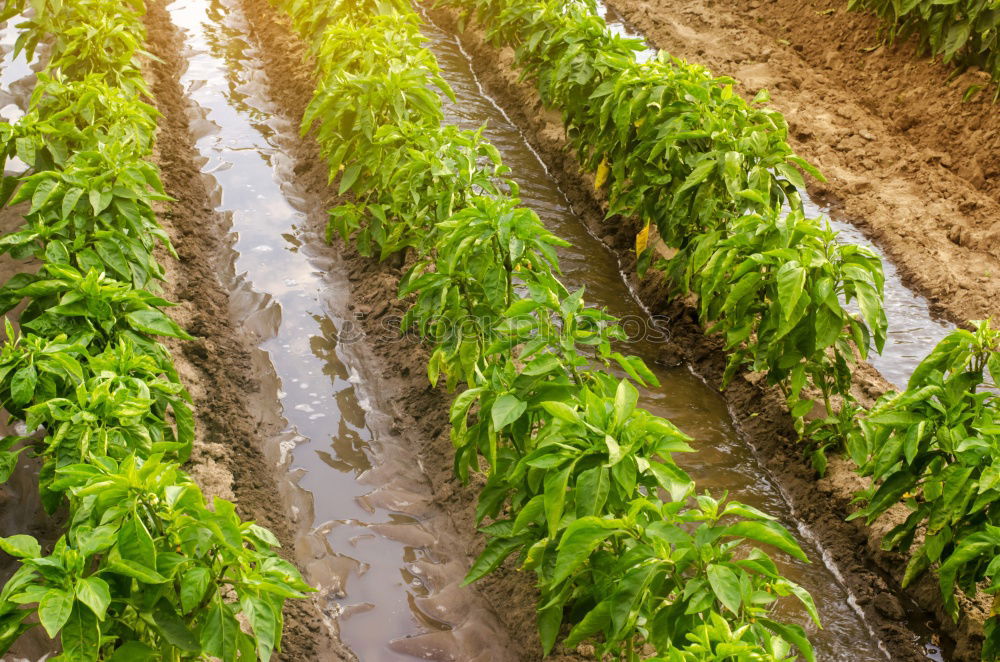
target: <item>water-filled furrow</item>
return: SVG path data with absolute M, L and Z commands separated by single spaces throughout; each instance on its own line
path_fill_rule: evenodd
M 925 298 L 904 285 L 896 267 L 887 256 L 856 227 L 843 219 L 833 218 L 830 209 L 811 199 L 807 191 L 801 190 L 801 195 L 807 217 L 829 217 L 832 228 L 839 232 L 838 241 L 866 246 L 877 254 L 883 262 L 885 275 L 885 289 L 884 306 L 888 322 L 888 332 L 884 350 L 880 355 L 872 354 L 868 360 L 887 380 L 900 387 L 904 387 L 914 369 L 941 338 L 954 328 L 952 324 L 932 316 L 928 302 Z M 615 9 L 601 0 L 597 0 L 598 7 L 612 31 L 625 37 L 644 38 L 642 34 L 629 25 Z M 637 59 L 644 62 L 656 56 L 657 50 L 650 48 L 637 52 Z
M 459 586 L 469 563 L 451 518 L 433 505 L 431 488 L 415 452 L 398 437 L 388 410 L 369 386 L 380 367 L 364 354 L 349 306 L 349 285 L 343 269 L 308 223 L 309 214 L 324 215 L 323 203 L 297 187 L 290 154 L 298 133 L 297 121 L 280 117 L 266 97 L 267 80 L 241 10 L 233 0 L 179 0 L 167 6 L 172 20 L 183 34 L 187 67 L 180 80 L 190 102 L 189 115 L 207 182 L 214 192 L 218 210 L 231 220 L 234 313 L 247 329 L 257 334 L 278 382 L 273 391 L 285 423 L 281 436 L 272 440 L 288 478 L 282 490 L 299 531 L 299 556 L 308 581 L 320 588 L 322 601 L 339 620 L 341 638 L 362 660 L 423 659 L 451 660 L 502 659 L 511 648 L 492 611 L 473 590 Z
M 599 239 L 588 232 L 585 222 L 576 214 L 543 163 L 511 120 L 481 86 L 459 41 L 427 21 L 424 31 L 446 78 L 457 96 L 456 104 L 445 99 L 446 121 L 474 130 L 485 124 L 485 137 L 498 148 L 520 189 L 522 203 L 536 211 L 551 230 L 572 244 L 559 252 L 565 280 L 570 287 L 585 286 L 587 304 L 605 308 L 625 321 L 630 331 L 645 329 L 643 338 L 628 345 L 626 349 L 647 359 L 663 386 L 643 391 L 642 404 L 656 414 L 667 417 L 695 439 L 696 454 L 678 455 L 676 460 L 690 472 L 701 489 L 711 489 L 715 494 L 727 489 L 733 498 L 748 503 L 776 516 L 796 534 L 813 564 L 806 565 L 787 557 L 779 560 L 787 576 L 806 587 L 816 597 L 823 621 L 821 632 L 807 626 L 822 660 L 883 660 L 892 658 L 873 631 L 830 558 L 800 519 L 777 481 L 761 463 L 752 448 L 740 435 L 722 397 L 686 368 L 669 368 L 655 364 L 655 343 L 662 330 L 650 323 L 649 316 L 627 285 L 627 279 L 615 255 Z M 783 605 L 784 617 L 805 624 L 805 617 L 794 604 Z M 929 634 L 918 621 L 911 624 L 916 636 L 929 643 Z M 926 642 L 929 658 L 938 656 L 937 649 Z

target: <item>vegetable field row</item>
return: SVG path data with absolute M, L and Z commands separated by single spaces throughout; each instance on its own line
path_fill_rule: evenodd
M 115 0 L 35 0 L 30 19 L 21 22 L 17 48 L 31 55 L 41 42 L 48 44 L 48 60 L 25 116 L 14 125 L 0 124 L 4 160 L 16 156 L 26 168 L 20 175 L 2 178 L 3 204 L 26 206 L 23 227 L 0 238 L 0 249 L 15 258 L 34 258 L 42 264 L 37 273 L 19 273 L 0 288 L 0 307 L 6 313 L 26 299 L 17 332 L 8 320 L 0 360 L 0 404 L 27 429 L 27 436 L 5 437 L 1 443 L 4 481 L 25 451 L 40 456 L 39 488 L 46 510 L 66 512 L 66 531 L 49 551 L 28 535 L 0 538 L 0 549 L 21 560 L 19 568 L 0 592 L 0 654 L 37 621 L 62 648 L 57 661 L 116 660 L 269 659 L 280 642 L 283 602 L 310 590 L 294 567 L 271 551 L 279 543 L 268 530 L 239 518 L 232 503 L 216 498 L 211 504 L 180 466 L 189 456 L 195 434 L 190 399 L 159 336 L 190 338 L 162 309 L 172 305 L 153 292 L 165 274 L 154 253 L 159 245 L 172 252 L 168 238 L 155 219 L 153 204 L 168 199 L 150 157 L 158 113 L 145 101 L 150 96 L 140 70 L 144 32 L 141 3 Z M 7 2 L 1 19 L 19 15 L 25 6 Z
M 1000 541 L 995 502 L 1000 495 L 995 459 L 1000 448 L 1000 405 L 995 388 L 1000 380 L 1000 336 L 985 321 L 948 335 L 918 367 L 902 394 L 888 393 L 868 412 L 851 397 L 851 361 L 884 343 L 886 322 L 881 307 L 882 274 L 878 259 L 858 246 L 836 244 L 829 229 L 802 217 L 795 189 L 803 184 L 795 165 L 815 174 L 786 145 L 787 125 L 778 113 L 761 108 L 762 94 L 748 104 L 733 93 L 730 79 L 713 79 L 702 69 L 662 54 L 650 63 L 638 64 L 632 54 L 639 44 L 613 35 L 587 2 L 514 2 L 505 0 L 447 3 L 476 17 L 494 45 L 514 47 L 518 63 L 548 106 L 562 110 L 567 133 L 582 164 L 595 174 L 595 185 L 608 187 L 609 215 L 635 217 L 656 229 L 677 255 L 657 263 L 679 294 L 696 294 L 706 331 L 722 333 L 730 353 L 728 377 L 741 369 L 768 372 L 768 382 L 781 388 L 818 470 L 825 468 L 824 448 L 845 449 L 862 475 L 874 478 L 872 488 L 858 495 L 864 507 L 853 516 L 873 520 L 903 500 L 912 515 L 885 538 L 885 546 L 911 552 L 904 585 L 936 565 L 946 609 L 957 619 L 956 586 L 973 595 L 984 578 L 991 593 L 1000 592 Z M 995 614 L 987 622 L 983 658 L 997 659 L 1000 641 Z M 814 416 L 812 398 L 819 395 L 825 415 Z M 856 298 L 860 319 L 843 307 Z M 650 264 L 650 247 L 640 257 L 640 269 Z
M 801 433 L 814 443 L 813 461 L 821 472 L 825 463 L 824 446 L 837 441 L 852 422 L 851 363 L 884 345 L 887 325 L 882 305 L 883 273 L 879 259 L 865 248 L 837 243 L 834 233 L 821 220 L 805 219 L 797 189 L 804 186 L 801 169 L 820 178 L 821 174 L 792 153 L 787 141 L 788 125 L 780 114 L 763 106 L 766 94 L 749 103 L 733 92 L 733 80 L 713 77 L 701 67 L 661 55 L 650 62 L 638 63 L 634 55 L 641 42 L 612 34 L 588 2 L 522 2 L 483 0 L 470 4 L 495 45 L 514 46 L 518 65 L 535 81 L 545 105 L 562 110 L 570 140 L 585 168 L 595 173 L 595 186 L 607 188 L 609 215 L 638 218 L 645 227 L 653 226 L 676 255 L 658 263 L 679 295 L 697 294 L 701 321 L 709 331 L 723 334 L 730 357 L 726 380 L 744 368 L 766 373 L 768 384 L 780 387 Z M 638 245 L 640 273 L 653 262 L 653 247 Z M 811 393 L 821 393 L 824 414 L 805 423 L 814 409 Z M 456 8 L 471 11 L 467 2 L 453 2 Z M 860 316 L 847 308 L 856 301 Z
M 516 185 L 510 181 L 495 149 L 475 133 L 443 125 L 439 93 L 452 96 L 418 30 L 418 20 L 406 3 L 278 2 L 313 48 L 318 86 L 303 120 L 303 131 L 313 130 L 345 201 L 332 210 L 329 231 L 353 239 L 361 252 L 385 257 L 406 250 L 417 257 L 401 283 L 400 294 L 412 303 L 402 323 L 418 330 L 432 349 L 427 372 L 432 384 L 464 385 L 451 410 L 456 473 L 464 480 L 483 466 L 487 479 L 476 509 L 489 542 L 466 578 L 471 583 L 516 554 L 520 567 L 536 572 L 540 589 L 539 632 L 546 653 L 560 640 L 569 646 L 594 637 L 599 650 L 620 659 L 636 659 L 648 644 L 665 660 L 699 659 L 722 650 L 751 659 L 789 659 L 795 646 L 808 660 L 814 657 L 801 627 L 772 621 L 768 614 L 778 596 L 795 594 L 815 619 L 811 597 L 781 575 L 765 552 L 741 544 L 747 538 L 805 558 L 790 534 L 767 515 L 748 506 L 702 494 L 672 460 L 672 453 L 688 450 L 687 440 L 672 424 L 637 407 L 639 386 L 655 379 L 640 359 L 614 351 L 622 333 L 611 316 L 584 305 L 584 290 L 568 291 L 559 280 L 555 247 L 563 243 L 544 228 L 534 213 L 518 205 Z M 613 377 L 612 369 L 625 371 L 627 378 Z

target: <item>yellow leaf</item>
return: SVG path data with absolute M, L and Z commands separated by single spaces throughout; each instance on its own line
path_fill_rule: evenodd
M 635 242 L 635 249 L 637 254 L 641 254 L 647 247 L 650 227 L 648 222 L 641 231 L 637 234 Z
M 609 172 L 609 165 L 606 157 L 604 157 L 598 166 L 595 176 L 594 185 L 595 190 L 599 190 L 604 185 L 608 178 Z
M 641 128 L 644 124 L 646 120 L 645 116 L 644 118 L 641 118 L 635 122 L 634 123 L 634 127 L 637 128 Z

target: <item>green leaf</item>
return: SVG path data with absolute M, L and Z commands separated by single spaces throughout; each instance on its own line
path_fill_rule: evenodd
M 161 658 L 157 652 L 142 642 L 136 641 L 128 641 L 116 650 L 109 660 L 109 662 L 158 662 Z
M 778 299 L 781 306 L 784 321 L 790 320 L 803 293 L 806 276 L 806 271 L 795 261 L 790 261 L 783 264 L 779 269 L 777 275 Z
M 362 164 L 358 163 L 345 168 L 340 181 L 339 191 L 339 195 L 342 195 L 350 190 L 360 175 L 362 170 Z
M 739 577 L 733 570 L 728 567 L 716 564 L 709 564 L 706 572 L 709 583 L 715 595 L 724 606 L 735 614 L 739 614 L 742 602 L 742 597 Z
M 549 414 L 561 420 L 572 423 L 576 423 L 580 422 L 580 418 L 575 409 L 563 402 L 557 401 L 545 401 L 540 404 Z
M 46 204 L 58 187 L 58 183 L 55 179 L 47 178 L 39 182 L 32 196 L 31 207 L 28 213 L 32 214 L 36 212 Z
M 110 571 L 130 577 L 147 584 L 159 584 L 167 582 L 167 578 L 141 564 L 125 559 L 118 559 L 116 560 L 109 560 L 108 567 Z
M 51 638 L 55 638 L 69 619 L 73 609 L 74 601 L 73 596 L 62 590 L 53 588 L 47 591 L 38 604 L 38 617 L 43 627 Z
M 563 513 L 569 476 L 575 465 L 571 464 L 558 472 L 549 472 L 544 481 L 544 500 L 546 520 L 548 525 L 549 538 L 555 538 Z
M 763 617 L 756 618 L 762 625 L 788 642 L 796 646 L 802 656 L 808 662 L 815 662 L 815 656 L 813 648 L 804 631 L 800 626 L 783 624 Z
M 194 339 L 164 313 L 156 309 L 139 310 L 127 313 L 126 318 L 133 329 L 152 335 L 174 337 L 182 339 L 191 340 Z
M 557 639 L 563 616 L 563 605 L 560 603 L 539 611 L 537 620 L 540 640 L 543 648 L 543 654 L 547 656 L 553 648 Z
M 256 638 L 256 647 L 258 658 L 264 662 L 269 662 L 276 643 L 280 634 L 278 620 L 271 605 L 264 600 L 251 596 L 240 601 L 243 611 L 250 623 Z
M 22 534 L 18 534 L 4 538 L 0 538 L 0 549 L 12 556 L 16 558 L 37 558 L 41 556 L 41 548 L 36 539 L 31 536 Z
M 595 549 L 605 540 L 619 531 L 620 520 L 608 520 L 593 516 L 578 519 L 569 525 L 559 541 L 555 568 L 553 574 L 552 583 L 556 584 L 567 578 L 581 566 Z
M 154 541 L 143 523 L 137 516 L 133 515 L 124 523 L 119 532 L 117 549 L 123 559 L 134 562 L 150 569 L 156 569 L 156 554 Z
M 157 630 L 170 644 L 184 651 L 193 652 L 201 652 L 201 648 L 195 635 L 190 631 L 182 618 L 176 613 L 175 608 L 166 598 L 161 598 L 156 605 L 153 615 L 153 620 Z M 206 616 L 206 621 L 211 614 L 211 610 Z M 203 624 L 203 628 L 208 626 Z
M 676 191 L 675 195 L 679 195 L 685 191 L 703 182 L 715 168 L 716 164 L 715 160 L 707 159 L 698 164 L 692 171 L 685 180 L 682 186 Z
M 188 614 L 201 602 L 211 581 L 211 575 L 209 569 L 202 566 L 196 566 L 184 572 L 181 577 L 181 583 L 180 596 L 183 613 Z
M 83 189 L 78 187 L 73 187 L 68 190 L 63 197 L 61 208 L 61 218 L 67 219 L 84 193 Z
M 747 538 L 773 546 L 790 555 L 800 560 L 808 562 L 808 558 L 799 545 L 787 530 L 781 525 L 776 522 L 768 520 L 763 521 L 743 520 L 723 528 L 722 535 Z
M 491 410 L 491 413 L 494 429 L 498 431 L 517 420 L 523 414 L 527 407 L 527 404 L 511 394 L 505 394 L 496 399 Z
M 809 592 L 798 584 L 787 579 L 781 579 L 779 583 L 786 588 L 799 599 L 805 608 L 816 626 L 821 626 L 820 618 L 813 599 Z
M 73 607 L 72 611 L 61 632 L 62 656 L 69 662 L 96 662 L 100 649 L 101 632 L 98 619 L 90 609 L 85 607 L 80 603 L 76 603 Z
M 624 424 L 631 415 L 635 408 L 638 401 L 638 390 L 627 380 L 624 379 L 619 382 L 616 392 L 614 404 L 614 411 L 615 421 L 618 426 Z
M 229 608 L 219 600 L 214 600 L 202 622 L 200 640 L 204 653 L 219 658 L 224 662 L 234 662 L 237 658 L 237 637 L 240 631 L 239 625 Z
M 28 403 L 33 397 L 37 381 L 37 371 L 32 363 L 21 368 L 12 376 L 10 389 L 11 391 L 11 398 L 14 404 L 18 406 L 22 406 Z
M 103 620 L 111 600 L 110 590 L 108 584 L 102 579 L 96 576 L 92 576 L 83 579 L 78 582 L 75 587 L 75 592 L 78 599 L 92 610 L 99 620 Z
M 529 538 L 528 534 L 511 538 L 497 538 L 490 541 L 475 562 L 462 582 L 463 586 L 471 584 L 494 570 L 515 550 L 523 545 Z
M 610 623 L 610 601 L 604 600 L 586 614 L 571 630 L 563 644 L 567 648 L 571 649 L 583 641 L 588 637 L 601 631 L 607 628 Z

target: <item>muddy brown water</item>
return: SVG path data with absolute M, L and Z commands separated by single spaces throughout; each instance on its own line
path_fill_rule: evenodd
M 491 609 L 471 590 L 458 587 L 466 566 L 451 520 L 431 505 L 430 490 L 416 454 L 399 443 L 377 393 L 366 391 L 367 377 L 380 369 L 354 345 L 358 333 L 346 304 L 348 284 L 321 249 L 322 238 L 304 229 L 306 216 L 312 212 L 297 188 L 282 142 L 298 129 L 277 115 L 267 98 L 260 65 L 236 3 L 207 0 L 179 0 L 168 9 L 185 36 L 189 66 L 183 78 L 204 172 L 216 194 L 217 208 L 232 220 L 234 313 L 258 336 L 279 380 L 272 395 L 286 423 L 276 454 L 288 471 L 290 516 L 299 526 L 307 578 L 320 587 L 345 641 L 362 660 L 420 659 L 503 659 L 504 633 Z M 645 392 L 643 405 L 678 424 L 696 439 L 697 453 L 679 458 L 703 489 L 728 490 L 734 497 L 776 515 L 797 534 L 813 563 L 807 566 L 780 558 L 786 573 L 817 597 L 825 629 L 812 634 L 822 660 L 891 660 L 808 529 L 797 525 L 794 508 L 740 436 L 723 400 L 689 370 L 652 365 L 664 387 Z M 498 147 L 520 185 L 522 199 L 573 246 L 560 255 L 568 284 L 587 286 L 587 299 L 651 334 L 629 349 L 651 358 L 658 330 L 631 292 L 613 254 L 585 228 L 522 135 L 478 84 L 466 56 L 451 36 L 428 25 L 425 33 L 460 101 L 446 106 L 450 121 L 471 129 L 487 122 L 487 137 Z M 7 120 L 22 114 L 34 78 L 29 66 L 8 59 L 15 33 L 6 25 L 0 40 L 3 47 L 0 111 Z M 804 614 L 791 602 L 781 607 L 787 619 L 805 623 Z M 903 337 L 898 344 L 915 356 L 913 340 Z M 912 328 L 923 334 L 926 327 L 916 314 Z M 915 621 L 914 638 L 930 637 Z M 8 532 L 24 529 L 15 515 Z M 29 487 L 12 482 L 16 495 Z M 4 507 L 5 527 L 13 510 Z
M 260 63 L 237 5 L 217 0 L 179 0 L 167 8 L 186 41 L 188 68 L 182 79 L 191 102 L 190 112 L 205 175 L 211 178 L 218 208 L 232 220 L 235 311 L 258 335 L 281 384 L 273 391 L 287 424 L 279 443 L 292 487 L 286 491 L 307 557 L 302 559 L 309 580 L 320 587 L 339 626 L 342 639 L 363 660 L 411 659 L 503 659 L 503 634 L 494 613 L 472 591 L 458 587 L 465 567 L 450 520 L 431 506 L 430 490 L 415 454 L 395 439 L 392 423 L 375 394 L 366 390 L 366 376 L 379 369 L 354 347 L 355 327 L 346 305 L 348 285 L 320 249 L 322 239 L 306 230 L 307 204 L 295 187 L 294 174 L 281 146 L 297 127 L 281 118 L 267 99 Z M 786 573 L 816 595 L 825 629 L 811 633 L 823 659 L 856 660 L 892 659 L 808 529 L 798 524 L 793 506 L 738 433 L 722 399 L 689 370 L 653 365 L 664 387 L 644 393 L 644 406 L 676 423 L 697 440 L 698 452 L 680 459 L 702 488 L 728 489 L 732 496 L 778 516 L 798 537 L 813 563 L 808 566 L 787 558 L 780 559 Z M 429 42 L 460 101 L 447 105 L 448 120 L 471 129 L 487 123 L 487 134 L 513 170 L 524 201 L 573 246 L 560 255 L 568 283 L 587 286 L 588 301 L 649 330 L 653 336 L 630 347 L 638 355 L 651 356 L 657 330 L 628 287 L 614 255 L 585 228 L 522 135 L 481 88 L 455 38 L 428 25 Z M 781 606 L 784 617 L 805 624 L 803 611 L 790 602 Z M 930 637 L 915 621 L 914 638 Z

